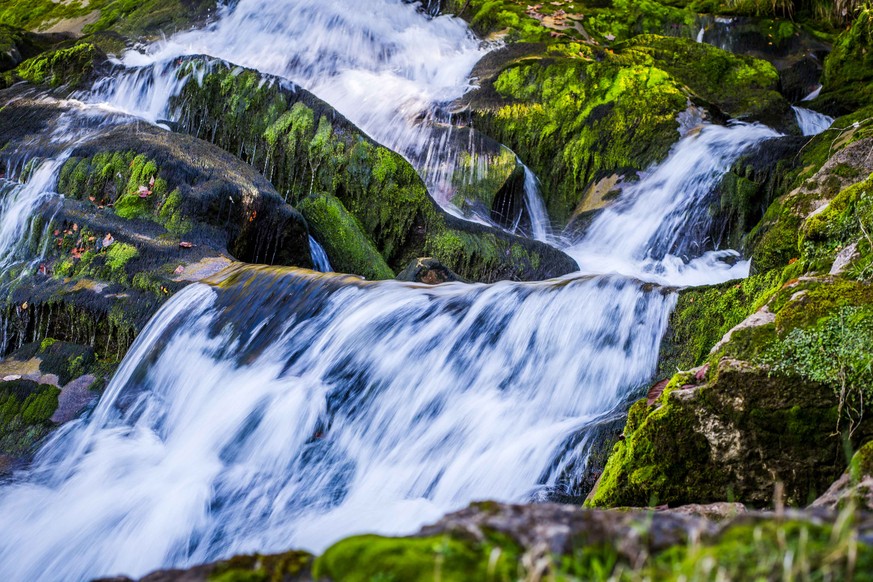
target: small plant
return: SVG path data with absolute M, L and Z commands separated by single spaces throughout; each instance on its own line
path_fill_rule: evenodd
M 865 403 L 873 397 L 873 352 L 869 349 L 873 338 L 873 312 L 870 308 L 842 307 L 832 315 L 822 319 L 813 328 L 795 328 L 783 339 L 775 343 L 763 356 L 764 362 L 771 366 L 771 372 L 796 375 L 832 386 L 839 401 L 836 431 L 840 432 L 845 420 L 849 434 L 855 431 L 863 415 Z

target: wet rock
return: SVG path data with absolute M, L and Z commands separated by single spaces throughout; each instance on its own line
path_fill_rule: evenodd
M 427 257 L 417 259 L 410 264 L 407 268 L 400 272 L 396 278 L 401 281 L 415 282 L 433 285 L 447 282 L 464 281 L 444 265 L 434 258 Z
M 87 374 L 69 382 L 69 383 L 62 388 L 58 400 L 58 407 L 52 416 L 50 420 L 57 424 L 63 424 L 78 417 L 86 408 L 96 400 L 97 394 L 89 389 L 97 380 L 95 376 Z

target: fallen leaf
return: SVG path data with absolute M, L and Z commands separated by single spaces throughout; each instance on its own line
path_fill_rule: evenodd
M 180 265 L 174 270 L 174 274 L 178 275 L 184 273 L 185 269 L 184 266 Z
M 107 233 L 102 242 L 102 247 L 105 248 L 111 246 L 115 241 L 116 240 L 112 237 L 111 233 Z
M 186 249 L 190 249 L 194 246 L 191 242 L 183 241 L 179 243 L 179 247 Z
M 155 178 L 153 175 L 150 179 L 149 183 L 149 187 L 152 188 L 155 184 Z
M 53 236 L 58 237 L 60 234 L 60 230 L 56 230 L 53 232 Z
M 28 308 L 28 304 L 29 303 L 25 302 L 21 305 L 21 309 L 23 310 L 27 310 Z

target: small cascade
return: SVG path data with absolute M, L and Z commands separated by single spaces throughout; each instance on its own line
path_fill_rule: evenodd
M 31 232 L 35 225 L 33 221 L 34 211 L 56 195 L 54 191 L 58 174 L 68 155 L 64 155 L 55 159 L 33 162 L 33 169 L 27 172 L 29 176 L 22 182 L 11 180 L 0 180 L 0 270 L 6 276 L 12 263 L 22 260 L 21 249 L 33 238 L 45 238 Z M 32 260 L 36 257 L 28 257 Z
M 326 252 L 324 248 L 310 235 L 309 238 L 310 251 L 315 270 L 326 273 L 327 272 L 332 272 L 333 270 Z
M 687 268 L 687 259 L 700 256 L 705 245 L 701 237 L 709 228 L 708 202 L 711 194 L 725 173 L 744 150 L 761 140 L 777 137 L 778 133 L 764 126 L 738 123 L 728 127 L 709 125 L 680 139 L 664 162 L 643 175 L 640 180 L 624 188 L 619 200 L 600 213 L 587 230 L 583 239 L 565 249 L 579 264 L 583 272 L 593 273 L 616 272 L 644 279 L 651 279 L 670 284 L 705 284 L 690 278 L 696 270 Z M 738 270 L 735 277 L 746 276 Z
M 805 108 L 797 106 L 792 106 L 798 124 L 804 136 L 812 136 L 817 135 L 830 128 L 834 121 L 834 118 L 818 112 Z
M 537 177 L 527 166 L 524 166 L 524 195 L 525 207 L 531 223 L 532 238 L 542 242 L 549 242 L 551 235 L 551 226 L 546 207 L 541 194 Z

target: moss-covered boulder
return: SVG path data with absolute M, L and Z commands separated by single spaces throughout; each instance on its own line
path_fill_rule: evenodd
M 813 103 L 814 107 L 828 112 L 834 115 L 845 115 L 865 106 L 873 105 L 873 36 L 873 8 L 867 7 L 860 12 L 851 27 L 840 35 L 834 45 L 833 50 L 826 59 L 824 64 L 823 89 L 820 95 Z
M 306 91 L 275 78 L 217 61 L 196 60 L 189 62 L 191 68 L 206 68 L 201 81 L 187 83 L 172 105 L 178 118 L 175 128 L 209 140 L 261 170 L 289 203 L 306 207 L 320 230 L 319 240 L 329 247 L 348 242 L 352 247 L 340 251 L 351 273 L 365 274 L 358 260 L 369 245 L 377 250 L 393 275 L 416 257 L 433 256 L 467 279 L 489 283 L 501 279 L 544 279 L 576 271 L 575 261 L 553 247 L 452 217 L 435 204 L 414 168 L 398 154 L 375 143 L 335 110 Z M 366 275 L 390 276 L 382 266 L 373 266 Z M 322 194 L 333 196 L 312 203 L 304 199 Z M 330 242 L 333 231 L 345 234 Z M 353 223 L 346 220 L 346 213 L 357 219 Z M 362 244 L 361 234 L 368 239 L 368 245 Z
M 844 466 L 841 437 L 833 432 L 838 424 L 838 399 L 829 387 L 794 376 L 769 375 L 766 369 L 724 357 L 711 372 L 708 380 L 698 386 L 688 375 L 675 377 L 653 408 L 643 399 L 632 408 L 622 441 L 617 443 L 596 488 L 587 501 L 590 506 L 609 507 L 631 505 L 704 503 L 729 499 L 760 506 L 772 504 L 775 484 L 781 481 L 785 487 L 785 500 L 792 505 L 807 504 L 827 487 Z
M 127 0 L 90 0 L 86 2 L 56 2 L 52 0 L 32 0 L 26 3 L 4 2 L 0 7 L 0 23 L 30 30 L 47 30 L 80 34 L 111 30 L 134 38 L 146 35 L 170 34 L 206 20 L 216 9 L 215 3 L 208 0 L 149 0 L 134 2 Z
M 16 263 L 2 274 L 7 350 L 49 338 L 86 346 L 94 352 L 98 361 L 113 364 L 122 358 L 135 337 L 164 301 L 189 283 L 210 276 L 235 260 L 312 267 L 307 226 L 301 214 L 286 204 L 264 178 L 238 159 L 205 142 L 152 127 L 120 125 L 96 132 L 90 139 L 80 139 L 61 169 L 56 190 L 65 195 L 40 208 L 25 233 L 21 251 L 28 260 Z M 19 92 L 17 98 L 0 112 L 0 126 L 4 156 L 14 160 L 24 143 L 30 155 L 49 157 L 59 155 L 57 143 L 44 139 L 67 109 L 49 102 L 34 100 Z M 41 262 L 31 263 L 32 256 L 41 256 Z
M 766 121 L 784 127 L 793 123 L 787 101 L 776 91 L 780 79 L 774 67 L 765 61 L 737 55 L 687 39 L 646 35 L 622 43 L 609 50 L 576 43 L 541 45 L 512 45 L 485 58 L 473 73 L 480 79 L 480 88 L 464 97 L 463 104 L 472 111 L 475 127 L 509 146 L 542 179 L 543 195 L 551 218 L 562 226 L 591 209 L 592 185 L 616 176 L 635 178 L 638 172 L 663 159 L 680 136 L 678 116 L 687 109 L 690 100 L 706 107 L 718 118 L 730 117 Z
M 38 34 L 4 24 L 0 24 L 0 73 L 14 68 L 24 61 L 36 56 L 54 46 L 69 39 L 69 35 L 59 34 Z

